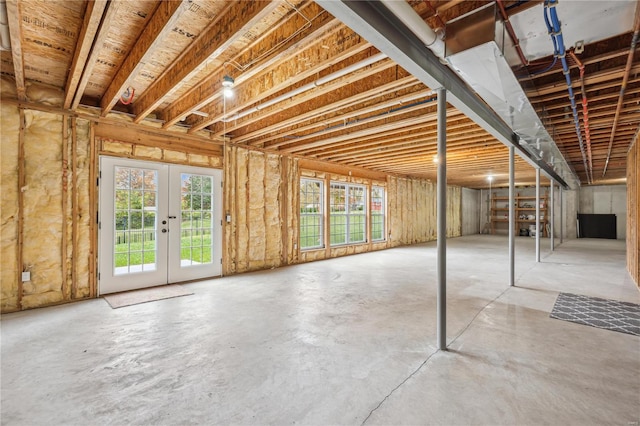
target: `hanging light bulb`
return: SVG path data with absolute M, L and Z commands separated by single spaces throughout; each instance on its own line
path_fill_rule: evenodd
M 222 83 L 223 89 L 223 93 L 226 98 L 232 98 L 234 94 L 233 88 L 234 84 L 234 80 L 231 76 L 227 75 L 226 74 L 223 78 Z

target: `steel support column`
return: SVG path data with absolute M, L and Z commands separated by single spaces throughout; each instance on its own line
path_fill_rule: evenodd
M 515 283 L 515 209 L 515 175 L 514 154 L 515 150 L 513 146 L 509 146 L 509 285 L 514 287 Z
M 536 168 L 536 205 L 535 209 L 536 213 L 536 225 L 535 244 L 536 262 L 540 262 L 540 236 L 542 231 L 540 225 L 540 168 Z
M 550 215 L 549 219 L 550 221 L 550 247 L 551 251 L 554 251 L 555 247 L 554 227 L 555 223 L 555 219 L 554 214 L 555 216 L 554 205 L 555 205 L 554 192 L 555 183 L 551 179 L 550 192 L 550 197 L 549 201 Z
M 437 91 L 437 157 L 438 161 L 437 176 L 437 276 L 438 283 L 437 294 L 437 335 L 438 349 L 442 350 L 446 350 L 446 275 L 446 210 L 446 196 L 447 192 L 446 179 L 446 90 L 440 87 Z
M 564 243 L 563 242 L 564 231 L 563 226 L 564 221 L 563 216 L 563 189 L 561 186 L 559 189 L 559 197 L 560 217 L 560 244 Z

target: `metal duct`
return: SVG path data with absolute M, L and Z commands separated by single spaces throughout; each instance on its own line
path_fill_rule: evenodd
M 520 144 L 536 158 L 541 160 L 559 172 L 564 179 L 579 184 L 579 180 L 564 159 L 552 138 L 547 131 L 513 72 L 507 58 L 518 55 L 512 45 L 506 44 L 505 30 L 502 22 L 496 21 L 495 10 L 484 8 L 477 14 L 473 14 L 455 22 L 452 29 L 447 28 L 447 60 L 454 71 L 489 105 L 520 138 Z M 467 33 L 473 28 L 473 36 Z M 457 29 L 464 29 L 465 33 Z

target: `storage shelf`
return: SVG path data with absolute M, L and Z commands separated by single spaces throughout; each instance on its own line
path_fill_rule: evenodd
M 536 196 L 520 196 L 518 193 L 515 199 L 516 205 L 514 209 L 516 213 L 515 226 L 516 235 L 518 235 L 520 228 L 526 225 L 536 224 L 536 219 L 522 219 L 518 218 L 520 212 L 536 212 Z M 495 235 L 497 223 L 509 223 L 509 217 L 500 217 L 502 214 L 496 215 L 496 212 L 506 212 L 510 210 L 508 204 L 511 198 L 507 197 L 495 195 L 491 197 L 491 233 Z M 547 194 L 540 197 L 541 208 L 539 208 L 540 220 L 541 236 L 547 237 L 547 227 L 548 223 L 547 214 Z M 504 205 L 507 200 L 507 207 L 497 207 L 498 204 Z M 521 204 L 528 204 L 533 206 L 525 207 Z

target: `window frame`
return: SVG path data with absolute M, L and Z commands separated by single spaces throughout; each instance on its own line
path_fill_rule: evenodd
M 335 181 L 329 181 L 329 195 L 330 205 L 328 210 L 329 218 L 329 243 L 330 247 L 336 247 L 348 245 L 365 244 L 369 242 L 368 225 L 369 215 L 368 198 L 368 188 L 366 184 L 356 184 L 347 182 Z M 352 190 L 357 188 L 362 190 L 362 199 L 357 205 L 362 205 L 362 212 L 360 216 L 364 216 L 364 221 L 357 224 L 361 224 L 365 227 L 362 231 L 362 240 L 352 241 L 352 226 L 353 226 L 351 213 L 358 210 L 353 208 L 352 196 Z M 344 187 L 344 200 L 343 204 L 344 208 L 344 213 L 334 213 L 331 208 L 333 205 L 333 195 L 332 191 L 334 187 Z M 337 224 L 331 222 L 334 217 L 341 216 L 345 218 L 344 222 L 344 233 L 339 234 L 344 236 L 344 242 L 340 242 L 336 243 L 332 242 L 334 235 L 339 235 L 332 232 Z
M 324 224 L 325 210 L 325 193 L 324 180 L 307 177 L 301 177 L 299 181 L 300 185 L 299 196 L 302 198 L 302 191 L 305 182 L 318 184 L 319 192 L 319 196 L 318 211 L 313 213 L 303 212 L 303 207 L 300 205 L 299 212 L 299 230 L 298 243 L 301 251 L 305 251 L 323 249 L 325 248 L 325 228 Z M 308 246 L 303 246 L 302 229 L 303 217 L 317 217 L 319 233 L 319 241 L 318 245 Z M 302 203 L 302 199 L 298 201 Z
M 379 185 L 373 185 L 372 183 L 370 190 L 370 201 L 371 205 L 369 215 L 370 219 L 371 239 L 372 242 L 382 242 L 386 241 L 386 187 Z M 374 201 L 374 197 L 373 193 L 376 189 L 380 190 L 381 194 L 380 208 L 381 214 L 374 214 L 374 210 L 373 205 Z M 381 217 L 381 238 L 374 238 L 373 232 L 374 228 L 374 217 Z

